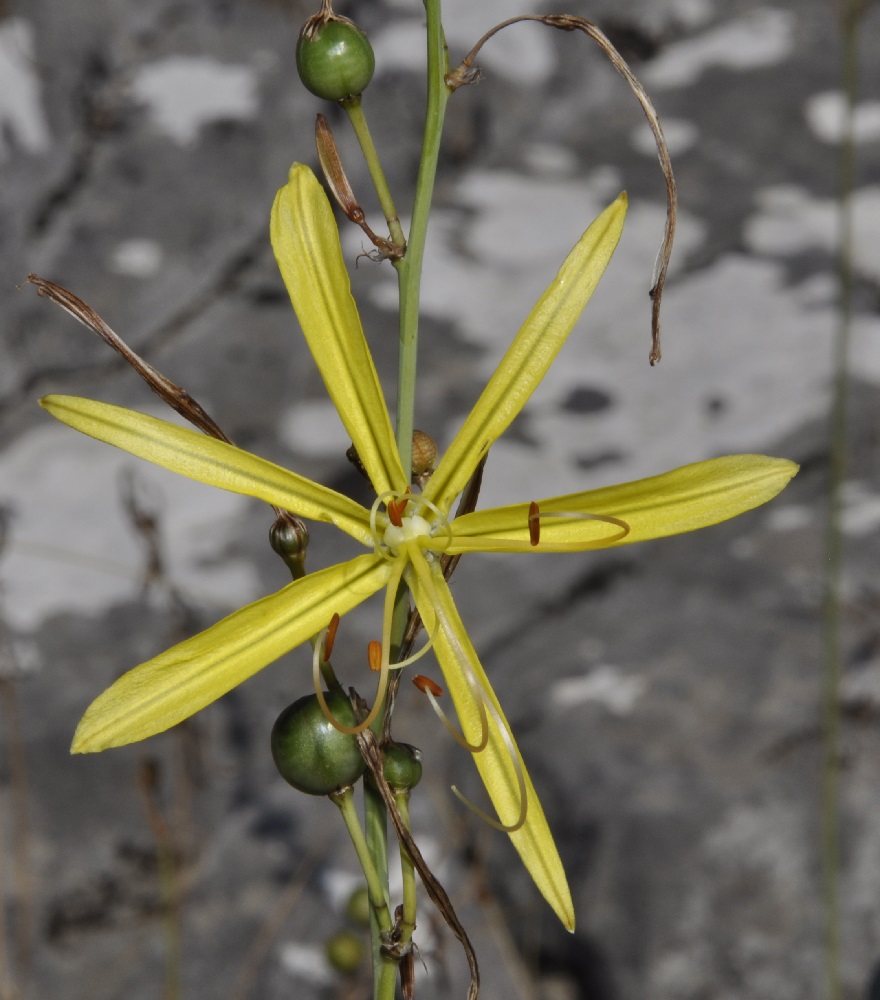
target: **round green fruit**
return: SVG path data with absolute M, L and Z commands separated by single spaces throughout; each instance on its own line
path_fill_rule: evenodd
M 389 743 L 382 748 L 383 774 L 390 787 L 395 791 L 410 790 L 418 784 L 422 775 L 421 753 L 418 749 L 407 744 Z M 371 772 L 367 779 L 373 781 Z
M 355 973 L 363 964 L 366 949 L 361 935 L 349 930 L 342 930 L 333 935 L 326 943 L 326 956 L 331 966 L 339 972 L 348 975 Z
M 356 782 L 365 771 L 365 764 L 358 749 L 355 737 L 341 732 L 329 721 L 315 695 L 308 695 L 299 699 L 284 710 L 273 727 L 271 735 L 271 749 L 273 758 L 280 775 L 293 787 L 305 793 L 315 795 L 328 795 Z M 334 717 L 343 725 L 354 726 L 356 722 L 353 710 L 347 698 L 337 693 L 329 693 L 326 697 L 327 704 Z
M 371 909 L 367 887 L 360 887 L 352 893 L 346 905 L 346 917 L 359 927 L 368 928 L 370 924 L 370 915 Z
M 332 101 L 338 101 L 360 94 L 370 82 L 375 68 L 375 59 L 372 47 L 366 35 L 350 19 L 334 17 L 328 20 L 310 19 L 301 31 L 296 48 L 297 70 L 304 85 L 316 96 Z

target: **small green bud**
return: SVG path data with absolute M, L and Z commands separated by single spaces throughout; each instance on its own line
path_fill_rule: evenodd
M 309 540 L 309 534 L 306 526 L 302 520 L 287 512 L 282 512 L 271 525 L 269 536 L 271 548 L 283 559 L 295 580 L 301 578 L 305 572 L 305 558 Z
M 322 12 L 308 19 L 301 32 L 296 46 L 296 64 L 301 80 L 308 90 L 317 96 L 332 101 L 338 101 L 358 95 L 367 87 L 373 75 L 375 64 L 373 49 L 365 33 L 350 19 Z
M 389 743 L 382 748 L 383 774 L 390 787 L 395 791 L 410 790 L 418 784 L 422 776 L 421 753 L 417 748 L 407 744 Z M 373 778 L 371 772 L 367 779 Z
M 361 936 L 352 930 L 343 930 L 336 933 L 327 941 L 325 950 L 328 961 L 335 970 L 346 975 L 350 975 L 358 971 L 363 963 L 365 955 L 365 946 Z
M 271 749 L 273 758 L 280 775 L 293 787 L 305 793 L 315 795 L 328 795 L 355 783 L 365 771 L 365 764 L 358 749 L 355 737 L 338 731 L 326 716 L 316 695 L 307 695 L 299 699 L 283 711 L 273 727 L 271 735 Z M 325 696 L 328 707 L 338 721 L 346 726 L 355 726 L 356 720 L 350 702 L 341 694 L 333 692 Z

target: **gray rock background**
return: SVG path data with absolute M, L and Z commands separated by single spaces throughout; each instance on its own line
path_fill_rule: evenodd
M 456 573 L 455 590 L 542 796 L 575 892 L 579 929 L 567 936 L 520 872 L 506 840 L 464 813 L 447 790 L 453 781 L 477 796 L 470 765 L 405 684 L 397 734 L 423 747 L 428 778 L 412 803 L 416 835 L 454 899 L 481 957 L 485 997 L 804 999 L 824 996 L 820 867 L 821 625 L 830 355 L 836 317 L 834 266 L 840 85 L 833 5 L 816 0 L 608 0 L 572 6 L 612 34 L 652 93 L 668 131 L 681 194 L 682 226 L 666 305 L 664 363 L 647 367 L 648 283 L 663 219 L 662 184 L 637 106 L 618 77 L 583 40 L 525 25 L 508 31 L 484 55 L 485 80 L 452 100 L 427 266 L 419 425 L 448 442 L 529 306 L 589 219 L 623 186 L 630 192 L 630 217 L 620 250 L 567 353 L 490 459 L 484 503 L 621 481 L 732 450 L 768 451 L 802 462 L 802 473 L 775 505 L 701 534 L 582 557 L 470 558 Z M 292 159 L 311 161 L 314 112 L 332 118 L 357 191 L 368 190 L 342 122 L 298 86 L 291 53 L 308 4 L 251 0 L 8 0 L 0 5 L 0 462 L 3 740 L 0 768 L 0 997 L 95 999 L 162 997 L 169 950 L 160 879 L 163 850 L 177 858 L 183 998 L 366 996 L 364 985 L 335 980 L 320 957 L 353 881 L 353 859 L 329 804 L 292 795 L 269 764 L 266 735 L 280 707 L 309 688 L 303 651 L 264 672 L 186 726 L 142 746 L 77 759 L 66 752 L 80 712 L 119 672 L 286 581 L 266 543 L 267 510 L 146 468 L 51 423 L 35 404 L 41 393 L 61 390 L 155 410 L 155 398 L 95 339 L 21 283 L 32 270 L 72 288 L 150 361 L 193 393 L 237 442 L 347 492 L 362 489 L 343 457 L 346 442 L 299 336 L 267 243 L 267 211 Z M 858 155 L 851 443 L 847 493 L 841 806 L 843 970 L 847 997 L 865 997 L 880 953 L 880 850 L 878 592 L 880 349 L 880 124 L 877 5 L 865 13 Z M 402 211 L 409 202 L 419 146 L 420 3 L 340 4 L 372 34 L 380 68 L 364 102 Z M 392 277 L 363 260 L 352 279 L 387 388 L 393 389 Z M 419 928 L 421 997 L 463 995 L 463 959 L 425 904 Z M 494 22 L 529 9 L 515 0 L 448 0 L 444 15 L 454 58 Z M 310 559 L 324 566 L 349 552 L 333 533 L 315 530 Z M 375 608 L 345 620 L 352 647 L 375 637 Z M 153 534 L 136 531 L 124 498 L 133 491 L 156 525 Z M 159 545 L 162 573 L 146 578 L 150 545 Z M 359 233 L 345 235 L 352 262 L 362 248 Z

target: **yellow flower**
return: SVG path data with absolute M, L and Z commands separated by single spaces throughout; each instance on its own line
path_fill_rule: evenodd
M 792 462 L 760 456 L 736 456 L 698 463 L 643 481 L 451 517 L 450 508 L 493 443 L 511 423 L 551 365 L 595 288 L 619 239 L 627 203 L 622 194 L 587 230 L 531 312 L 421 494 L 406 494 L 409 479 L 401 466 L 389 415 L 353 299 L 331 207 L 310 169 L 296 164 L 272 207 L 271 235 L 276 257 L 310 350 L 378 496 L 372 509 L 258 457 L 194 431 L 126 409 L 72 397 L 48 396 L 41 403 L 52 415 L 80 431 L 201 482 L 260 499 L 304 517 L 334 524 L 369 549 L 351 560 L 305 576 L 123 675 L 88 708 L 74 737 L 73 752 L 95 751 L 144 739 L 184 720 L 326 626 L 335 612 L 341 615 L 386 587 L 379 700 L 387 680 L 392 605 L 399 581 L 405 579 L 431 640 L 462 729 L 500 821 L 539 888 L 567 928 L 574 928 L 573 908 L 564 872 L 542 809 L 498 701 L 462 623 L 437 557 L 470 551 L 575 552 L 673 535 L 725 520 L 773 498 L 797 470 Z

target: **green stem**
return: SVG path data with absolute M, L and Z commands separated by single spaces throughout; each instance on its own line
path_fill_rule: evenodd
M 400 302 L 400 343 L 398 391 L 396 414 L 396 438 L 403 468 L 411 469 L 421 272 L 446 102 L 450 93 L 443 80 L 449 67 L 441 18 L 440 0 L 424 0 L 427 16 L 428 73 L 425 127 L 409 237 L 404 257 L 394 262 L 398 275 Z M 382 884 L 387 887 L 387 815 L 382 797 L 365 783 L 365 808 L 366 840 L 374 869 L 382 872 Z M 382 927 L 374 916 L 371 921 L 374 1000 L 393 1000 L 397 975 L 397 963 L 389 960 L 382 950 Z M 396 602 L 391 639 L 392 653 L 400 648 L 408 617 L 408 593 L 402 584 Z M 365 121 L 363 134 L 369 143 L 366 147 L 356 124 L 359 117 L 357 110 L 352 120 L 382 203 L 384 180 L 375 155 Z M 387 217 L 397 214 L 382 205 Z M 397 238 L 388 218 L 392 237 Z M 388 206 L 394 210 L 389 194 Z
M 823 613 L 823 747 L 821 801 L 821 847 L 823 894 L 825 921 L 825 958 L 828 1000 L 840 1000 L 843 994 L 841 970 L 841 924 L 839 881 L 840 859 L 840 797 L 839 793 L 841 644 L 841 583 L 844 557 L 841 519 L 843 486 L 846 474 L 848 431 L 848 373 L 851 333 L 853 278 L 853 217 L 852 194 L 855 181 L 855 153 L 853 121 L 858 88 L 860 0 L 850 0 L 842 13 L 842 81 L 848 107 L 840 158 L 839 231 L 838 258 L 839 313 L 833 348 L 833 394 L 830 421 L 830 472 L 826 542 L 826 583 Z
M 393 928 L 389 908 L 382 881 L 376 869 L 355 809 L 352 789 L 350 786 L 328 796 L 339 808 L 365 876 L 372 911 L 375 915 L 381 931 L 386 934 Z
M 367 848 L 385 892 L 388 886 L 387 837 L 387 814 L 384 802 L 377 789 L 373 788 L 368 782 L 363 781 L 365 836 Z M 375 912 L 371 906 L 370 919 L 371 945 L 374 993 L 374 1000 L 378 1000 L 381 995 L 380 988 L 387 959 L 382 950 L 383 939 L 382 928 Z
M 347 114 L 361 148 L 389 228 L 389 233 L 393 242 L 399 246 L 405 246 L 405 238 L 395 205 L 363 111 L 360 95 L 340 103 Z
M 375 980 L 374 993 L 374 1000 L 395 1000 L 395 991 L 398 973 L 398 963 L 384 955 L 378 969 L 378 975 Z
M 401 926 L 401 943 L 410 943 L 416 924 L 416 882 L 414 865 L 402 842 L 400 848 L 400 853 L 403 893 L 402 903 L 403 911 Z M 395 802 L 399 814 L 406 829 L 410 831 L 410 820 L 408 808 L 409 794 L 408 790 L 395 791 Z
M 400 353 L 396 420 L 397 426 L 397 443 L 404 469 L 409 469 L 411 464 L 411 445 L 413 432 L 421 276 L 428 222 L 436 174 L 446 104 L 451 92 L 444 81 L 448 69 L 448 55 L 441 20 L 440 0 L 424 0 L 427 17 L 427 91 L 426 114 L 421 157 L 406 255 L 397 263 L 400 298 Z

